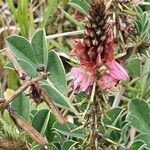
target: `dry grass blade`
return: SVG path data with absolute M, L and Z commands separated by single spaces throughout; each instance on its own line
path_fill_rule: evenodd
M 37 84 L 38 87 L 37 88 L 41 90 L 41 95 L 46 103 L 52 111 L 53 113 L 60 123 L 65 124 L 68 122 L 66 120 L 59 110 L 55 105 L 51 99 L 49 97 L 45 91 L 41 88 L 39 84 Z
M 14 121 L 17 126 L 21 128 L 35 141 L 39 144 L 43 146 L 46 146 L 48 143 L 46 139 L 38 132 L 25 120 L 19 116 L 16 112 L 9 108 L 8 109 L 8 110 L 10 114 L 10 115 Z

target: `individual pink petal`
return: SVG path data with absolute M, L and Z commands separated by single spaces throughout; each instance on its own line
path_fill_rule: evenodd
M 76 78 L 81 74 L 81 69 L 79 68 L 72 68 L 70 72 L 71 75 Z
M 82 84 L 80 86 L 80 90 L 82 91 L 86 91 L 89 87 L 93 85 L 94 77 L 92 73 L 86 71 L 85 73 L 84 71 L 84 77 L 82 81 Z
M 96 61 L 96 65 L 98 68 L 102 66 L 103 64 L 100 53 L 97 55 Z
M 75 40 L 73 41 L 74 47 L 75 48 L 71 50 L 70 55 L 79 57 L 83 57 L 84 51 L 84 47 L 83 43 L 79 40 Z
M 109 71 L 109 73 L 111 76 L 117 80 L 126 80 L 128 77 L 128 75 L 126 71 L 117 61 L 113 60 L 113 61 L 106 62 L 106 64 L 105 64 L 107 67 Z
M 74 89 L 78 89 L 77 88 L 80 84 L 83 79 L 84 76 L 81 74 L 77 77 L 76 78 L 74 81 Z
M 91 60 L 96 57 L 96 53 L 95 53 L 93 48 L 90 48 L 88 52 L 88 56 L 89 56 Z
M 73 77 L 74 83 L 73 85 L 74 87 L 75 90 L 79 85 L 83 78 L 83 75 L 80 68 L 72 68 L 70 72 L 70 75 Z
M 78 90 L 78 92 L 84 91 L 89 90 L 87 89 L 93 85 L 94 77 L 93 72 L 90 72 L 81 68 L 72 68 L 70 72 L 70 74 L 73 78 L 73 84 L 74 90 Z
M 101 90 L 110 89 L 117 84 L 117 80 L 113 78 L 113 77 L 108 74 L 104 74 L 106 75 L 101 76 L 98 81 L 98 85 Z

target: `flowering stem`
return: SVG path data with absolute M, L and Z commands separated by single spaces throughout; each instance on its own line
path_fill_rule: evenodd
M 84 112 L 83 117 L 84 119 L 90 107 L 94 100 L 95 91 L 96 87 L 96 82 L 95 80 L 92 88 L 92 91 L 90 99 L 85 111 Z
M 114 108 L 118 106 L 121 100 L 122 96 L 122 95 L 124 92 L 124 88 L 123 88 L 117 92 L 115 96 L 114 102 L 113 103 L 112 108 Z
M 84 121 L 80 116 L 80 114 L 79 113 L 73 105 L 68 98 L 64 96 L 61 92 L 60 93 L 58 89 L 57 92 L 59 92 L 59 93 L 66 101 L 66 102 L 70 108 L 71 113 L 72 112 L 78 117 L 79 121 L 83 123 Z M 53 88 L 55 88 L 52 83 L 48 78 L 47 81 L 52 87 L 53 85 Z

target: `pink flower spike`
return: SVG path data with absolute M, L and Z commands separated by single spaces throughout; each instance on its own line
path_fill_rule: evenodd
M 109 71 L 109 73 L 111 76 L 117 80 L 126 80 L 128 77 L 128 75 L 126 71 L 117 61 L 113 60 L 112 61 L 106 62 L 106 65 Z
M 87 71 L 80 68 L 72 68 L 70 72 L 70 74 L 73 78 L 73 84 L 74 90 L 78 90 L 78 92 L 85 91 L 89 89 L 93 84 L 94 80 L 94 76 L 92 72 Z
M 108 74 L 104 74 L 106 75 L 101 76 L 98 81 L 98 85 L 101 90 L 110 89 L 117 84 L 117 80 L 113 78 L 113 77 Z

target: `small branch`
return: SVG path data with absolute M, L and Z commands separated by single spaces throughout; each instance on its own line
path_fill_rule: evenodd
M 14 93 L 9 99 L 4 102 L 6 103 L 1 103 L 0 106 L 0 108 L 6 108 L 9 104 L 9 103 L 15 99 L 18 95 L 24 91 L 30 86 L 35 83 L 36 83 L 41 80 L 46 79 L 48 75 L 46 72 L 45 74 L 43 74 L 39 76 L 37 76 L 37 77 L 30 80 L 25 83 L 17 89 Z
M 133 128 L 132 127 L 129 131 L 128 136 L 129 134 L 129 142 L 127 146 L 129 148 L 133 142 L 135 138 L 136 134 L 136 130 Z
M 27 132 L 30 137 L 39 144 L 43 146 L 46 146 L 48 143 L 46 139 L 38 132 L 25 120 L 22 118 L 14 111 L 10 108 L 6 109 L 8 110 L 10 115 L 17 126 L 21 128 L 26 132 Z
M 41 95 L 48 106 L 49 106 L 53 113 L 56 117 L 60 123 L 65 124 L 68 122 L 66 120 L 59 110 L 55 105 L 52 100 L 51 100 L 46 92 L 41 88 L 39 84 L 37 84 L 37 88 L 41 90 Z
M 84 112 L 82 117 L 85 118 L 85 116 L 86 116 L 89 109 L 94 100 L 95 91 L 96 87 L 96 81 L 95 81 L 92 88 L 92 91 L 90 99 Z
M 113 108 L 117 107 L 120 103 L 122 96 L 123 92 L 124 94 L 125 89 L 123 88 L 119 91 L 118 91 L 116 95 L 115 96 L 115 97 L 112 107 Z
M 130 81 L 128 85 L 132 86 L 131 85 L 133 84 L 137 81 L 141 79 L 145 76 L 150 74 L 150 71 L 149 71 L 145 73 L 139 77 L 136 78 Z
M 50 35 L 45 37 L 47 38 L 45 39 L 49 40 L 61 37 L 68 36 L 72 36 L 84 34 L 84 30 L 79 30 L 81 31 L 74 31 L 62 33 Z
M 4 53 L 2 52 L 6 51 L 6 48 L 4 48 L 0 50 L 0 53 Z
M 12 62 L 13 65 L 15 70 L 21 79 L 23 76 L 24 75 L 26 74 L 22 69 L 18 63 L 15 57 L 9 50 L 5 50 L 5 54 L 9 61 Z

